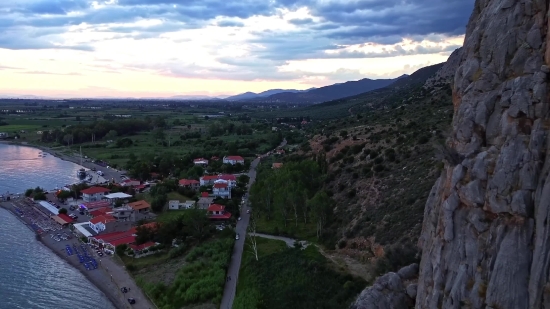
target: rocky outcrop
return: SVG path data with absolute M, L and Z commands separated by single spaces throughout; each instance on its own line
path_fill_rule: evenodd
M 535 0 L 477 0 L 468 26 L 460 65 L 455 76 L 453 91 L 454 116 L 452 134 L 448 141 L 448 150 L 457 154 L 458 162 L 447 162 L 440 178 L 433 188 L 426 205 L 422 234 L 419 241 L 422 253 L 415 308 L 498 308 L 503 309 L 550 308 L 550 282 L 549 277 L 550 255 L 550 156 L 548 139 L 550 128 L 548 78 L 550 59 L 548 17 L 549 1 Z
M 359 296 L 355 302 L 350 309 L 387 309 L 410 308 L 414 303 L 417 291 L 417 284 L 410 281 L 416 279 L 418 272 L 418 264 L 412 264 L 402 268 L 397 273 L 391 272 L 379 277 L 372 286 L 364 290 Z
M 453 80 L 462 58 L 462 48 L 458 48 L 451 54 L 443 66 L 431 77 L 427 79 L 423 87 L 426 89 L 432 89 L 439 86 L 451 84 Z

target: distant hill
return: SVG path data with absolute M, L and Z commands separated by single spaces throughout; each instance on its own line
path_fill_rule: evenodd
M 280 93 L 288 92 L 289 93 L 296 93 L 308 91 L 311 89 L 306 90 L 286 89 L 272 89 L 260 93 L 248 92 L 225 98 L 225 100 L 233 101 L 237 101 L 254 99 L 263 98 Z
M 294 92 L 283 92 L 268 96 L 265 100 L 293 103 L 319 103 L 339 99 L 356 95 L 373 90 L 385 87 L 407 76 L 406 74 L 395 79 L 378 79 L 374 80 L 366 78 L 356 81 L 350 81 L 317 88 L 304 92 L 292 93 Z

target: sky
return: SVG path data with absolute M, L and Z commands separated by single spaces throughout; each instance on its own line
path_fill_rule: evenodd
M 474 0 L 162 0 L 118 0 L 100 1 L 78 0 L 13 0 L 0 3 L 0 95 L 31 95 L 55 97 L 167 97 L 179 95 L 228 96 L 248 91 L 259 92 L 271 89 L 305 89 L 365 78 L 392 78 L 411 73 L 422 67 L 446 61 L 451 52 L 462 45 L 467 22 L 473 8 Z

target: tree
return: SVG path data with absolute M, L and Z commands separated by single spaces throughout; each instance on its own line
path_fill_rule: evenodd
M 70 191 L 62 190 L 57 194 L 57 198 L 61 200 L 65 200 L 71 197 L 72 197 L 72 195 Z
M 67 214 L 68 212 L 69 211 L 65 208 L 61 208 L 58 210 L 58 214 Z
M 249 240 L 248 244 L 252 253 L 257 261 L 258 261 L 258 249 L 256 237 L 256 231 L 257 229 L 255 217 L 256 213 L 254 211 L 251 215 L 249 225 L 247 229 L 247 239 Z
M 152 133 L 153 138 L 157 141 L 160 140 L 165 140 L 165 134 L 163 129 L 159 127 L 159 128 L 154 129 Z
M 107 140 L 111 140 L 115 139 L 118 135 L 117 131 L 115 130 L 110 130 L 105 136 L 105 137 Z
M 312 211 L 313 216 L 316 221 L 316 230 L 317 238 L 321 237 L 324 227 L 332 211 L 332 206 L 333 202 L 324 190 L 315 194 L 314 197 L 307 202 L 307 205 Z

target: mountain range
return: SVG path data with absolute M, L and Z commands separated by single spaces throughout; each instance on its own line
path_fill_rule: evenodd
M 212 101 L 214 100 L 236 102 L 257 102 L 300 103 L 320 103 L 352 96 L 385 87 L 409 75 L 403 75 L 394 79 L 369 79 L 367 78 L 356 81 L 350 81 L 342 83 L 338 83 L 318 88 L 312 88 L 304 90 L 290 89 L 272 89 L 258 93 L 251 92 L 247 92 L 232 96 L 183 95 L 179 95 L 168 97 L 142 98 L 121 98 L 113 97 L 87 98 L 92 100 L 97 99 L 114 99 L 137 100 L 167 100 Z M 43 99 L 48 100 L 63 99 L 59 97 L 49 97 L 29 95 L 0 95 L 0 98 L 19 99 Z

